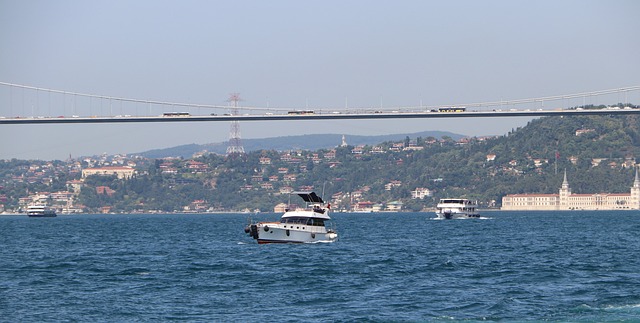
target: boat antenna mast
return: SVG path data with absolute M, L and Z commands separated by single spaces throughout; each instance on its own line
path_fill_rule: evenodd
M 325 187 L 327 183 L 326 180 L 323 184 L 322 192 L 321 197 L 322 200 L 324 204 L 327 208 L 328 209 L 330 209 L 330 203 L 326 200 L 325 199 Z

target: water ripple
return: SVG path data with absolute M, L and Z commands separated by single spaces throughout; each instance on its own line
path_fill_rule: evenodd
M 1 322 L 106 321 L 251 321 L 260 320 L 284 322 L 315 321 L 364 322 L 540 321 L 624 321 L 640 318 L 640 260 L 638 256 L 640 219 L 635 212 L 609 214 L 605 212 L 533 213 L 490 213 L 487 220 L 449 221 L 431 221 L 433 214 L 422 213 L 334 215 L 341 236 L 339 241 L 332 244 L 258 245 L 242 231 L 246 220 L 243 215 L 125 215 L 61 216 L 46 222 L 24 217 L 0 217 L 0 306 Z M 259 215 L 268 221 L 278 219 L 276 214 Z

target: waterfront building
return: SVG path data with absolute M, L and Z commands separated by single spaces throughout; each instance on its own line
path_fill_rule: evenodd
M 273 212 L 276 213 L 282 213 L 286 212 L 287 208 L 288 208 L 288 204 L 284 203 L 278 203 L 274 208 Z
M 640 209 L 640 179 L 636 169 L 635 179 L 629 193 L 606 193 L 584 194 L 572 194 L 565 170 L 563 182 L 558 194 L 510 194 L 503 197 L 501 210 L 529 210 L 533 211 L 544 210 L 621 210 L 625 209 L 634 210 Z
M 385 211 L 394 212 L 398 212 L 402 210 L 403 203 L 400 201 L 391 201 L 386 204 L 386 208 Z

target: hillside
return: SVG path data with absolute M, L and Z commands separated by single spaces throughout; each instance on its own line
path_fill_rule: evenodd
M 488 139 L 468 138 L 457 140 L 446 136 L 438 140 L 432 137 L 411 136 L 374 144 L 313 150 L 255 150 L 240 156 L 209 154 L 193 159 L 155 159 L 133 158 L 138 175 L 128 180 L 111 177 L 89 176 L 75 202 L 84 204 L 89 211 L 97 211 L 105 207 L 124 212 L 140 211 L 213 210 L 217 211 L 251 209 L 272 210 L 274 205 L 287 200 L 282 191 L 311 189 L 321 192 L 324 186 L 326 199 L 333 195 L 332 203 L 335 207 L 349 209 L 358 202 L 387 203 L 399 200 L 408 211 L 432 207 L 440 197 L 464 197 L 480 201 L 481 206 L 499 206 L 503 195 L 515 193 L 557 193 L 566 170 L 573 193 L 628 192 L 633 182 L 636 157 L 640 155 L 640 118 L 636 116 L 575 116 L 539 118 L 503 136 Z M 17 205 L 18 199 L 31 192 L 65 190 L 66 181 L 80 178 L 79 168 L 95 167 L 115 161 L 85 161 L 69 163 L 60 162 L 37 165 L 30 161 L 0 161 L 0 179 L 5 190 L 0 191 L 8 206 Z M 424 199 L 411 199 L 412 192 L 417 188 L 427 188 L 433 195 Z
M 245 152 L 261 150 L 272 150 L 281 151 L 298 149 L 307 150 L 329 149 L 337 146 L 341 144 L 343 135 L 339 134 L 315 134 L 311 135 L 288 136 L 256 139 L 243 139 L 242 142 Z M 189 158 L 199 152 L 205 151 L 218 154 L 225 154 L 228 143 L 226 142 L 199 145 L 197 144 L 191 144 L 161 149 L 156 149 L 134 154 L 149 158 L 157 158 L 176 157 Z M 397 141 L 402 140 L 408 136 L 412 138 L 423 137 L 436 137 L 434 138 L 450 137 L 455 140 L 462 138 L 462 135 L 441 131 L 426 131 L 417 133 L 367 136 L 359 135 L 345 135 L 347 143 L 354 146 L 361 145 L 373 145 L 388 141 Z
M 635 157 L 639 152 L 640 125 L 637 117 L 582 117 L 562 118 L 538 118 L 522 128 L 500 137 L 483 141 L 476 139 L 460 142 L 452 140 L 428 141 L 421 137 L 389 141 L 376 145 L 367 145 L 361 151 L 352 146 L 335 149 L 335 157 L 329 160 L 324 156 L 332 150 L 304 151 L 291 155 L 268 150 L 250 152 L 242 159 L 226 159 L 222 156 L 208 155 L 199 159 L 220 173 L 215 176 L 215 191 L 200 191 L 197 198 L 220 203 L 221 207 L 250 208 L 257 205 L 270 206 L 282 199 L 271 193 L 288 186 L 295 188 L 310 186 L 319 191 L 324 183 L 328 192 L 351 196 L 349 200 L 334 201 L 336 206 L 345 207 L 358 201 L 381 203 L 397 200 L 404 201 L 406 208 L 417 210 L 434 205 L 438 197 L 457 196 L 479 200 L 483 206 L 499 205 L 502 195 L 513 193 L 555 193 L 560 186 L 563 172 L 566 168 L 574 193 L 627 192 L 632 182 Z M 433 192 L 433 197 L 425 200 L 411 200 L 411 191 L 419 187 L 427 188 Z M 270 165 L 261 164 L 260 157 L 270 158 Z M 295 176 L 295 181 L 286 181 L 286 174 Z M 408 151 L 410 146 L 422 148 Z

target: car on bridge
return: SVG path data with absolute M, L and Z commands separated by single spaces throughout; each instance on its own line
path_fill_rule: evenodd
M 444 107 L 438 109 L 438 112 L 465 112 L 466 110 L 466 108 L 464 107 Z
M 312 110 L 295 110 L 291 111 L 288 111 L 288 114 L 291 115 L 310 115 L 314 114 L 314 111 Z
M 162 114 L 164 115 L 162 116 L 167 117 L 180 117 L 189 116 L 191 115 L 187 112 L 166 112 Z

